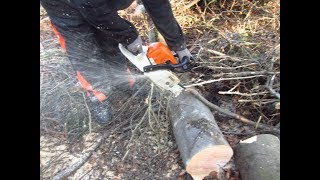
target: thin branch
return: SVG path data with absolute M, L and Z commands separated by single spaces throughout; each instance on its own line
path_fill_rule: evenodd
M 269 86 L 266 87 L 272 95 L 279 99 L 280 99 L 280 94 L 276 92 L 274 91 L 276 90 L 274 90 Z
M 229 56 L 223 53 L 219 52 L 215 50 L 209 49 L 204 49 L 207 51 L 211 53 L 215 54 L 219 56 L 225 57 L 229 57 Z
M 234 118 L 244 123 L 252 126 L 256 126 L 257 124 L 257 129 L 258 128 L 272 132 L 277 133 L 275 134 L 280 134 L 280 130 L 268 125 L 262 124 L 258 124 L 242 116 L 229 111 L 221 108 L 218 106 L 210 102 L 206 99 L 197 91 L 195 89 L 187 88 L 186 91 L 191 93 L 197 98 L 205 104 L 210 108 L 224 114 Z
M 255 128 L 256 130 L 262 118 L 262 116 L 260 116 L 256 124 Z
M 92 126 L 91 122 L 92 123 L 91 113 L 86 101 L 86 98 L 83 91 L 82 93 L 83 97 L 85 106 L 87 110 L 88 114 L 89 124 L 88 122 L 89 130 L 89 134 L 91 134 Z
M 136 126 L 135 127 L 133 131 L 132 132 L 131 138 L 130 139 L 126 146 L 127 151 L 124 156 L 123 155 L 122 161 L 124 161 L 130 149 L 128 149 L 130 144 L 132 140 L 135 135 L 135 133 L 137 129 L 141 124 L 145 118 L 147 114 L 148 110 L 147 112 L 146 110 L 143 116 Z
M 257 0 L 251 7 L 249 10 L 249 11 L 244 19 L 245 20 L 249 17 L 253 8 L 258 2 Z
M 121 115 L 127 106 L 130 105 L 131 102 L 134 98 L 135 97 L 143 90 L 149 81 L 146 81 L 131 97 L 125 102 L 115 114 L 117 114 L 117 116 L 113 118 L 113 121 L 118 120 L 121 116 Z
M 196 55 L 196 59 L 201 59 L 200 56 L 201 51 L 203 51 L 203 47 L 201 46 L 197 54 Z
M 250 96 L 264 95 L 268 93 L 266 92 L 251 93 L 241 93 L 237 91 L 237 92 L 222 91 L 220 91 L 217 93 L 224 95 L 237 95 L 249 97 Z
M 131 131 L 134 129 L 132 129 L 135 125 L 132 124 L 132 120 L 138 117 L 138 115 L 148 107 L 147 105 L 144 106 L 140 108 L 137 108 L 132 114 L 129 119 L 130 119 L 130 125 L 126 127 L 122 128 L 123 133 L 124 132 L 130 129 Z
M 151 117 L 152 105 L 152 100 L 154 85 L 154 83 L 151 83 L 151 87 L 150 92 L 148 99 L 148 120 L 150 127 L 153 131 L 155 131 L 152 126 L 151 123 L 152 125 L 151 121 Z
M 233 2 L 230 8 L 230 10 L 232 10 L 235 4 L 235 0 L 233 0 Z
M 41 41 L 40 44 L 40 51 L 41 53 L 44 49 L 44 47 Z
M 240 58 L 227 55 L 223 53 L 219 52 L 215 50 L 205 48 L 205 50 L 216 55 L 217 55 L 222 58 L 230 58 L 231 60 L 240 62 L 244 60 L 248 60 L 246 59 Z M 225 39 L 229 41 L 226 37 Z M 221 35 L 223 36 L 222 33 Z
M 279 100 L 277 99 L 260 99 L 262 100 L 258 99 L 253 99 L 255 100 L 247 99 L 239 99 L 238 101 L 239 103 L 254 102 L 260 102 L 260 104 L 266 104 L 275 102 L 279 102 Z
M 190 53 L 191 52 L 195 49 L 196 45 L 200 40 L 201 38 L 202 40 L 202 36 L 200 39 L 200 34 L 199 34 L 196 39 L 196 40 L 189 49 Z
M 273 75 L 270 80 L 269 77 L 265 87 L 267 88 L 272 95 L 279 99 L 280 99 L 280 94 L 275 91 L 272 87 L 274 82 L 275 75 Z
M 231 80 L 247 79 L 253 78 L 265 76 L 266 75 L 258 75 L 254 76 L 241 77 L 229 78 L 223 78 L 210 80 L 198 83 L 187 85 L 183 86 L 185 87 L 188 88 L 186 87 L 191 87 L 198 86 L 211 83 L 222 81 Z
M 231 92 L 241 84 L 241 82 L 240 82 L 238 83 L 234 86 L 234 87 L 227 91 L 230 92 Z
M 44 73 L 41 73 L 40 78 L 40 93 L 42 91 L 43 83 Z
M 215 78 L 228 77 L 238 77 L 243 76 L 258 75 L 267 75 L 271 74 L 273 75 L 278 73 L 279 72 L 275 72 L 259 71 L 245 71 L 247 72 L 231 73 L 223 73 L 212 76 Z
M 184 6 L 183 10 L 187 10 L 188 9 L 199 2 L 201 0 L 194 0 L 189 3 L 190 4 L 185 5 L 185 8 Z
M 215 69 L 231 70 L 233 70 L 246 67 L 250 66 L 257 65 L 257 63 L 251 63 L 249 64 L 242 65 L 240 66 L 232 67 L 228 67 L 214 66 L 207 66 L 208 68 Z
M 269 86 L 272 86 L 274 83 L 275 75 L 273 75 L 270 80 L 270 82 Z

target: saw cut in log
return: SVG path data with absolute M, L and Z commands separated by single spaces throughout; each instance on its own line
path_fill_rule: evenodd
M 276 136 L 269 134 L 263 134 L 255 136 L 240 142 L 235 149 L 235 161 L 238 168 L 240 172 L 241 178 L 244 180 L 280 180 L 280 140 Z
M 180 95 L 174 98 L 169 101 L 169 119 L 171 119 L 174 134 L 178 147 L 179 151 L 187 172 L 196 180 L 201 180 L 212 172 L 219 172 L 220 168 L 224 166 L 231 158 L 233 154 L 233 150 L 223 136 L 209 108 L 189 92 L 182 92 Z

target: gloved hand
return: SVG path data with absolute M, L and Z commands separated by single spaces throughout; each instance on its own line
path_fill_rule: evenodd
M 127 46 L 127 49 L 131 52 L 135 54 L 143 52 L 142 51 L 142 40 L 140 36 L 138 36 L 132 43 Z
M 180 51 L 176 51 L 176 54 L 178 55 L 180 62 L 184 56 L 186 56 L 190 58 L 192 58 L 192 56 L 189 50 L 187 48 L 185 49 Z

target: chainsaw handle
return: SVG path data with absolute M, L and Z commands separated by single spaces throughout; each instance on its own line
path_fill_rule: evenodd
M 186 56 L 184 56 L 181 61 L 180 63 L 176 64 L 167 64 L 151 65 L 146 66 L 142 69 L 144 69 L 144 72 L 156 71 L 157 70 L 165 69 L 174 71 L 174 70 L 178 72 L 183 72 L 187 70 L 188 70 L 189 66 L 188 65 L 189 63 L 191 58 L 190 58 Z M 176 68 L 180 68 L 180 66 L 183 70 L 181 71 L 177 71 Z
M 190 62 L 190 58 L 188 56 L 184 56 L 181 61 L 181 63 L 175 64 L 170 65 L 174 68 L 183 67 L 181 68 L 185 69 L 184 66 L 187 68 L 185 65 L 188 65 L 186 64 Z
M 182 73 L 187 71 L 191 69 L 192 67 L 191 60 L 193 60 L 193 58 L 192 57 L 184 56 L 181 61 L 181 63 L 174 65 L 173 65 L 175 69 L 174 68 L 175 72 L 177 72 Z
M 144 72 L 147 72 L 159 70 L 165 70 L 163 69 L 170 70 L 174 70 L 174 66 L 173 68 L 172 65 L 168 64 L 161 64 L 157 65 L 150 65 L 143 67 Z

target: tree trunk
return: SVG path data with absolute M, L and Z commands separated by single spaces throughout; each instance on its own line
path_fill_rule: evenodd
M 235 149 L 235 158 L 236 164 L 239 169 L 242 180 L 280 180 L 280 143 L 279 139 L 275 136 L 270 134 L 263 134 L 255 136 L 240 142 Z
M 180 154 L 187 171 L 195 180 L 200 180 L 209 175 L 212 171 L 216 172 L 229 161 L 233 154 L 233 150 L 223 136 L 209 108 L 189 92 L 183 92 L 177 97 L 169 101 L 169 119 L 171 119 L 173 130 Z

